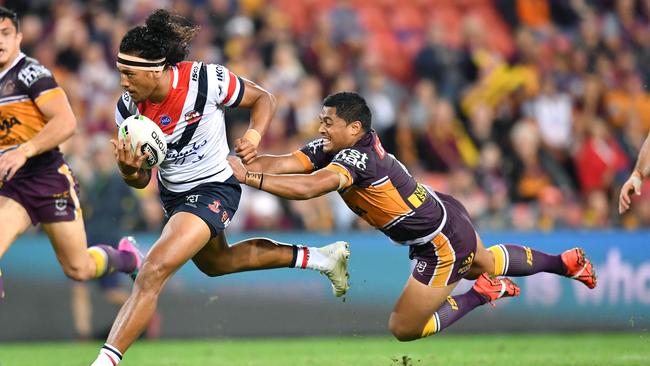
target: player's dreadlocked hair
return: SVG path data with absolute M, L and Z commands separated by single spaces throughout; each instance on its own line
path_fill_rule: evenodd
M 345 121 L 349 124 L 355 121 L 360 121 L 364 131 L 369 131 L 371 128 L 371 122 L 372 114 L 364 98 L 358 94 L 353 92 L 337 92 L 339 93 L 332 94 L 325 98 L 323 105 L 327 107 L 336 107 L 336 115 Z
M 186 19 L 178 15 L 172 14 L 163 9 L 159 9 L 147 17 L 145 25 L 135 27 L 129 30 L 123 38 L 119 47 L 119 52 L 148 59 L 158 59 L 165 58 L 165 65 L 173 65 L 184 60 L 187 56 L 189 52 L 189 44 L 200 28 L 193 25 Z

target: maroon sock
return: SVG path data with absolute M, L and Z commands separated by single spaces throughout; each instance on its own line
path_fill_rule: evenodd
M 136 259 L 133 253 L 129 252 L 123 251 L 118 250 L 108 245 L 101 244 L 95 246 L 103 250 L 107 255 L 107 274 L 117 271 L 126 273 L 130 273 L 134 271 L 136 267 Z
M 541 272 L 556 273 L 554 274 L 565 275 L 565 268 L 560 255 L 551 255 L 523 246 L 508 244 L 504 245 L 498 245 L 501 251 L 505 251 L 505 273 L 502 275 L 511 276 L 526 276 Z
M 449 296 L 447 299 L 434 314 L 435 328 L 430 334 L 437 333 L 446 328 L 458 320 L 477 307 L 486 303 L 488 300 L 472 288 L 464 294 L 453 296 L 454 297 Z

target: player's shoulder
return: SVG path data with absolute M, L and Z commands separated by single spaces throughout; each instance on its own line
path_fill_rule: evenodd
M 367 170 L 371 165 L 374 160 L 374 156 L 371 149 L 365 146 L 352 146 L 341 150 L 335 155 L 332 161 L 340 164 L 348 166 L 353 167 L 360 170 Z
M 323 150 L 323 147 L 325 143 L 325 139 L 323 138 L 319 138 L 311 141 L 305 144 L 305 145 L 302 150 L 306 150 L 313 154 L 315 154 Z
M 16 67 L 17 72 L 16 76 L 19 82 L 28 88 L 38 81 L 44 78 L 52 78 L 52 72 L 46 67 L 40 63 L 37 59 L 30 57 L 25 56 L 17 63 Z

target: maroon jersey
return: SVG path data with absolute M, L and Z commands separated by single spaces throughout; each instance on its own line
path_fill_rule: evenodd
M 350 209 L 371 225 L 384 233 L 395 242 L 408 245 L 425 243 L 431 240 L 440 232 L 446 220 L 446 210 L 437 195 L 427 187 L 418 183 L 395 157 L 384 150 L 378 137 L 374 131 L 369 131 L 354 146 L 342 150 L 335 154 L 328 154 L 323 151 L 323 139 L 314 140 L 293 154 L 303 162 L 306 172 L 323 168 L 345 175 L 348 179 L 347 186 L 340 189 L 339 193 Z
M 63 90 L 58 86 L 50 71 L 32 58 L 27 57 L 21 53 L 10 67 L 0 74 L 0 154 L 16 148 L 21 144 L 27 142 L 40 132 L 47 122 L 38 107 L 55 96 L 63 94 Z M 31 158 L 17 173 L 18 176 L 37 173 L 50 166 L 59 167 L 62 162 L 61 152 L 56 148 Z

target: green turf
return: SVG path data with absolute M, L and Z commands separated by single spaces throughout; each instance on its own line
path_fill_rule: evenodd
M 591 366 L 598 365 L 617 366 L 650 365 L 650 335 L 646 333 L 624 334 L 555 334 L 535 335 L 523 334 L 495 335 L 444 335 L 409 343 L 401 343 L 386 337 L 312 338 L 290 339 L 168 341 L 137 342 L 127 354 L 120 366 L 167 366 L 178 365 L 201 366 L 223 365 L 232 366 L 282 366 L 295 365 L 316 366 L 323 365 L 380 366 L 469 365 L 473 366 L 508 365 L 580 365 Z M 0 345 L 0 366 L 88 366 L 95 358 L 99 345 L 94 343 L 10 343 Z

